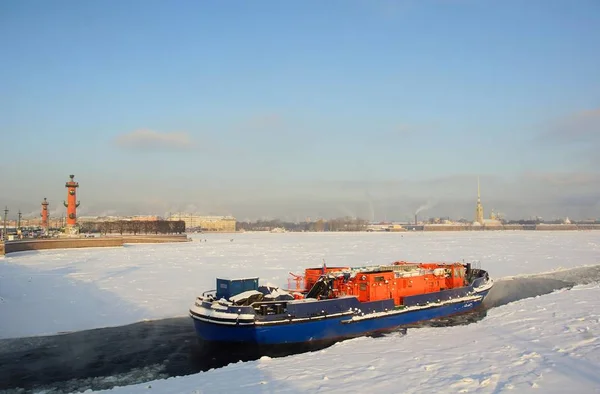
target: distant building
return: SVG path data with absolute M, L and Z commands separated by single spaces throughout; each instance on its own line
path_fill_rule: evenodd
M 500 219 L 500 215 L 496 214 L 493 210 L 490 212 L 489 219 L 484 219 L 484 211 L 483 206 L 481 202 L 480 187 L 479 176 L 477 182 L 477 200 L 475 212 L 475 220 L 473 223 L 474 226 L 484 226 L 493 228 L 494 227 L 500 227 L 504 225 Z
M 381 222 L 377 223 L 370 223 L 366 225 L 366 232 L 393 232 L 406 231 L 406 228 L 401 225 L 403 224 L 396 222 Z
M 378 222 L 380 223 L 371 223 L 367 225 L 366 231 L 371 232 L 383 232 L 388 230 L 392 225 L 392 223 L 382 222 Z
M 500 219 L 500 215 L 495 213 L 494 213 L 493 209 L 490 214 L 489 219 L 484 219 L 484 223 L 482 223 L 486 226 L 491 227 L 503 226 L 503 222 Z
M 136 215 L 134 216 L 80 216 L 77 220 L 81 223 L 96 223 L 116 221 L 155 221 L 162 220 L 162 218 L 158 216 L 154 215 Z
M 179 220 L 184 221 L 187 229 L 200 229 L 203 231 L 228 232 L 236 232 L 236 219 L 231 216 L 203 216 L 191 213 L 175 213 L 170 216 L 170 220 Z
M 154 215 L 137 215 L 131 217 L 131 220 L 138 221 L 155 221 L 160 220 L 162 219 L 158 216 Z
M 82 223 L 87 222 L 95 222 L 100 221 L 98 216 L 81 216 L 77 219 Z
M 485 224 L 484 223 L 484 214 L 483 207 L 481 202 L 480 193 L 480 187 L 479 176 L 477 179 L 477 201 L 475 215 L 475 223 L 479 223 L 481 225 Z

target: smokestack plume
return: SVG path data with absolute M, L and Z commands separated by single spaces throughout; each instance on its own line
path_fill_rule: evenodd
M 433 208 L 433 207 L 437 204 L 431 201 L 426 202 L 428 203 L 422 205 L 418 207 L 415 213 L 416 214 L 420 213 L 421 211 L 426 210 Z

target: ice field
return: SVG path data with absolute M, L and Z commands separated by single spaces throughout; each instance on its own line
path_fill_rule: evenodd
M 194 234 L 192 243 L 178 244 L 128 245 L 122 248 L 61 250 L 17 253 L 0 258 L 0 338 L 16 338 L 118 326 L 140 321 L 185 316 L 196 295 L 215 287 L 215 277 L 260 276 L 261 282 L 286 286 L 289 272 L 301 273 L 308 266 L 355 265 L 389 263 L 397 260 L 414 261 L 477 261 L 496 281 L 497 289 L 490 297 L 488 314 L 478 322 L 462 326 L 410 329 L 408 334 L 348 340 L 322 350 L 279 358 L 264 358 L 187 376 L 113 388 L 117 392 L 303 392 L 343 392 L 372 389 L 396 392 L 520 392 L 538 388 L 545 392 L 600 392 L 600 289 L 599 285 L 600 233 L 596 232 L 515 232 L 364 233 L 292 233 Z M 537 291 L 546 286 L 554 286 L 552 280 L 565 280 L 575 285 L 571 290 Z M 579 270 L 563 271 L 575 267 L 586 267 Z

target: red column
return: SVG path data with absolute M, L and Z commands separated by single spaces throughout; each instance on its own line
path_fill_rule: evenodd
M 48 207 L 49 203 L 48 203 L 46 198 L 44 198 L 44 200 L 41 204 L 42 208 L 41 210 L 42 224 L 42 228 L 47 230 L 49 228 L 48 217 Z
M 77 222 L 76 208 L 80 205 L 76 198 L 76 189 L 79 187 L 78 182 L 74 182 L 74 175 L 70 175 L 70 181 L 66 183 L 65 187 L 68 189 L 67 202 L 64 202 L 64 205 L 67 209 L 67 214 L 66 223 L 68 227 L 72 227 L 76 226 Z

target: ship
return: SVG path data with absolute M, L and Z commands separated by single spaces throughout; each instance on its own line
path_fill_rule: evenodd
M 216 278 L 216 289 L 207 291 L 198 296 L 189 310 L 197 334 L 201 340 L 211 343 L 240 343 L 258 345 L 276 345 L 310 343 L 334 341 L 392 331 L 420 322 L 468 312 L 479 307 L 494 284 L 486 270 L 472 267 L 471 263 L 418 263 L 397 261 L 390 264 L 358 267 L 327 267 L 325 263 L 320 267 L 305 269 L 304 275 L 291 274 L 287 288 L 259 284 L 259 277 L 231 279 L 227 278 Z

